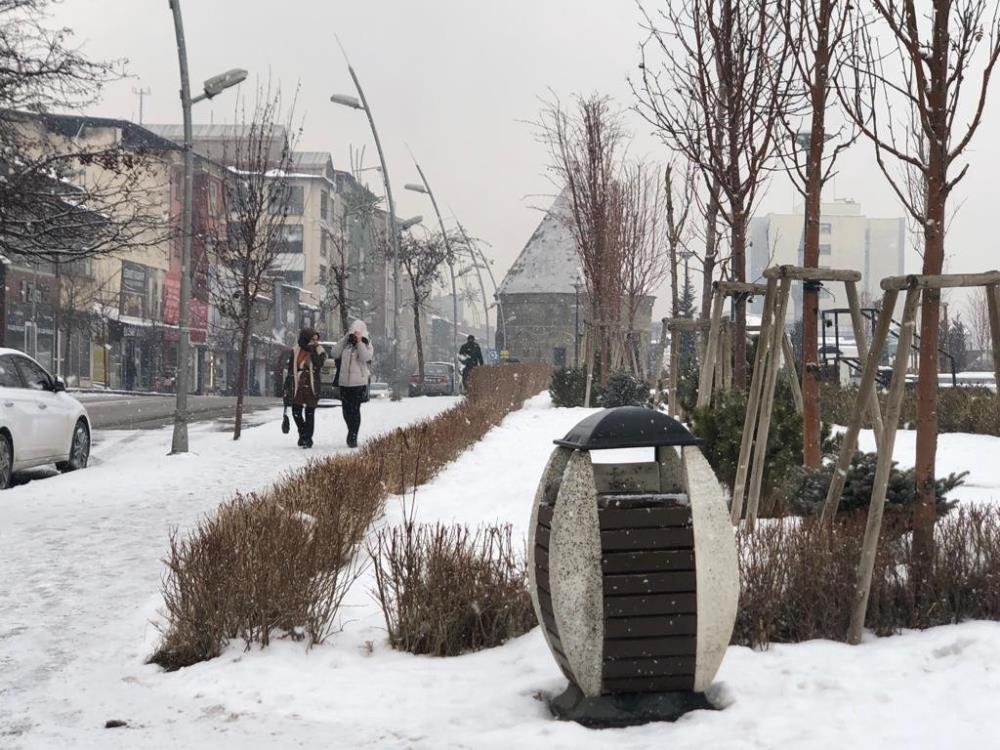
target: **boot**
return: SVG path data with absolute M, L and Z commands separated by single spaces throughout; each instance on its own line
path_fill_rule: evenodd
M 347 437 L 347 443 L 348 447 L 353 448 L 357 447 L 357 433 L 349 433 Z

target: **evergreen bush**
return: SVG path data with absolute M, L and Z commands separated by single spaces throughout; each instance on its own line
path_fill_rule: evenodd
M 650 388 L 648 384 L 632 374 L 625 371 L 612 372 L 600 400 L 601 407 L 609 408 L 627 406 L 646 406 L 650 401 Z

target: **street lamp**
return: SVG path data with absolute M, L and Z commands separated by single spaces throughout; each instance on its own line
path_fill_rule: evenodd
M 456 222 L 463 237 L 472 259 L 472 267 L 476 272 L 482 295 L 486 328 L 487 340 L 490 341 L 489 316 L 490 307 L 487 299 L 485 286 L 480 269 L 485 268 L 489 273 L 494 290 L 494 297 L 497 301 L 498 311 L 498 325 L 503 325 L 503 343 L 502 348 L 506 349 L 506 334 L 502 308 L 495 278 L 484 254 L 473 244 L 464 227 L 456 218 Z M 479 252 L 479 258 L 476 257 Z
M 176 402 L 171 454 L 188 452 L 187 406 L 190 347 L 189 311 L 191 294 L 190 282 L 193 186 L 193 130 L 191 110 L 195 102 L 213 98 L 223 91 L 242 82 L 247 76 L 247 70 L 234 69 L 206 80 L 203 85 L 203 92 L 192 100 L 186 46 L 180 4 L 180 0 L 168 0 L 173 16 L 178 53 L 181 85 L 180 93 L 183 115 L 184 187 L 182 209 L 182 245 L 179 311 L 176 392 Z
M 451 354 L 453 366 L 458 362 L 458 307 L 457 290 L 454 263 L 454 256 L 451 249 L 450 240 L 435 198 L 424 173 L 418 162 L 414 159 L 414 163 L 421 178 L 422 184 L 409 183 L 404 186 L 406 190 L 428 195 L 437 216 L 441 230 L 446 251 L 451 283 L 453 307 L 453 342 Z
M 358 97 L 336 94 L 329 97 L 332 103 L 358 110 L 362 110 L 366 113 L 380 161 L 382 174 L 388 205 L 389 232 L 393 259 L 393 310 L 392 314 L 393 324 L 391 345 L 392 351 L 392 393 L 394 401 L 400 399 L 398 329 L 399 313 L 399 230 L 396 225 L 395 206 L 391 190 L 389 175 L 383 151 L 372 113 L 358 78 L 345 53 L 344 57 L 348 64 L 348 71 L 357 90 Z

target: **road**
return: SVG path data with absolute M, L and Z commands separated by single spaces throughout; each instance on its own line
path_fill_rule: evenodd
M 88 393 L 73 393 L 87 408 L 94 428 L 99 430 L 160 428 L 172 423 L 176 398 L 172 395 L 148 395 L 136 396 Z M 191 422 L 232 419 L 235 413 L 236 397 L 210 396 L 189 396 L 188 403 Z M 282 405 L 280 399 L 271 397 L 247 397 L 245 405 L 247 413 Z

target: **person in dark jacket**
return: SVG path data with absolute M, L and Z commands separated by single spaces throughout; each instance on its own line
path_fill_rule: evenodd
M 459 350 L 459 358 L 463 366 L 462 373 L 462 377 L 463 389 L 467 387 L 467 382 L 472 370 L 476 367 L 484 364 L 483 356 L 480 347 L 473 335 L 469 335 L 466 343 L 461 346 Z
M 366 399 L 366 394 L 370 378 L 370 364 L 374 355 L 373 347 L 368 337 L 368 330 L 364 321 L 356 320 L 350 327 L 348 334 L 331 348 L 333 357 L 340 360 L 338 383 L 343 415 L 347 428 L 347 445 L 352 448 L 356 448 L 361 422 L 361 405 Z
M 299 435 L 298 446 L 305 448 L 312 448 L 315 422 L 315 411 L 319 398 L 319 374 L 328 355 L 319 343 L 319 335 L 313 329 L 302 329 L 299 334 L 297 343 L 289 357 L 289 370 L 291 377 L 286 380 L 285 401 L 292 406 L 292 413 Z

